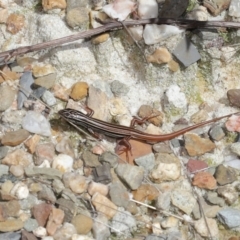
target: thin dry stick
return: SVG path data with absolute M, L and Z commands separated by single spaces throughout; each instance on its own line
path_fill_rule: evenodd
M 38 51 L 42 49 L 59 46 L 63 44 L 75 41 L 81 39 L 89 38 L 108 31 L 112 31 L 118 29 L 120 29 L 124 26 L 119 22 L 110 22 L 103 26 L 93 29 L 76 34 L 61 38 L 52 40 L 47 42 L 41 43 L 35 45 L 22 47 L 10 50 L 0 53 L 0 64 L 2 65 L 8 61 L 13 57 L 35 51 Z M 219 28 L 223 27 L 232 28 L 240 28 L 240 22 L 211 21 L 200 21 L 185 19 L 161 18 L 154 19 L 130 20 L 124 21 L 124 25 L 128 27 L 129 26 L 141 25 L 152 24 L 166 24 L 178 26 L 186 29 L 203 28 Z

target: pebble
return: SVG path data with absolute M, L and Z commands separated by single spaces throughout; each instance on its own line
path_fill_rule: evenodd
M 186 11 L 189 4 L 187 1 L 169 0 L 167 1 L 165 1 L 160 12 L 160 17 L 167 18 L 178 18 Z
M 229 101 L 232 106 L 240 107 L 240 99 L 239 95 L 240 93 L 240 89 L 231 89 L 227 91 L 227 96 Z
M 155 157 L 153 153 L 150 153 L 150 154 L 136 158 L 135 157 L 135 162 L 138 166 L 142 166 L 145 170 L 146 172 L 150 171 L 154 168 L 155 162 Z
M 225 203 L 224 199 L 218 196 L 219 195 L 215 192 L 210 191 L 206 193 L 205 198 L 208 202 L 214 205 L 216 204 L 220 206 L 221 207 L 223 207 Z
M 32 209 L 32 213 L 33 217 L 37 220 L 39 226 L 43 226 L 42 227 L 46 225 L 48 219 L 53 207 L 51 206 L 53 205 L 45 203 L 42 203 L 34 205 Z
M 35 157 L 34 161 L 36 165 L 40 165 L 42 164 L 44 160 L 49 160 L 47 161 L 52 162 L 55 156 L 55 151 L 53 143 L 49 142 L 49 143 L 38 144 L 36 147 L 35 152 Z
M 171 193 L 169 192 L 163 192 L 163 193 L 158 195 L 158 197 L 156 201 L 156 208 L 161 210 L 165 210 L 168 211 L 170 207 L 171 195 Z
M 159 183 L 164 181 L 168 181 L 177 180 L 180 176 L 181 172 L 181 168 L 179 159 L 169 154 L 158 154 L 157 157 L 156 161 L 157 163 L 154 167 L 154 169 L 150 172 L 149 176 L 154 182 Z
M 176 72 L 180 69 L 179 63 L 175 61 L 172 59 L 172 60 L 168 62 L 168 66 L 171 71 Z
M 235 189 L 234 187 L 227 185 L 228 186 L 221 187 L 220 186 L 217 190 L 218 195 L 224 198 L 227 204 L 231 205 L 235 203 L 238 199 L 238 193 Z
M 74 84 L 71 91 L 70 97 L 76 101 L 81 100 L 86 97 L 88 93 L 88 89 L 89 87 L 87 83 L 85 82 L 78 82 Z
M 166 228 L 170 228 L 177 227 L 178 225 L 179 220 L 176 218 L 172 216 L 170 216 L 168 217 L 161 222 L 161 226 L 166 229 Z
M 232 116 L 228 118 L 227 123 L 226 121 L 225 125 L 228 131 L 236 132 L 240 132 L 240 116 L 234 115 L 232 115 Z
M 150 45 L 158 43 L 171 37 L 172 36 L 182 33 L 184 31 L 179 28 L 175 26 L 167 25 L 163 24 L 159 25 L 155 24 L 147 24 L 144 29 L 143 34 L 143 36 L 145 44 Z
M 133 37 L 135 41 L 139 41 L 142 40 L 143 36 L 143 26 L 140 25 L 138 26 L 129 27 L 128 29 Z
M 54 235 L 58 227 L 59 228 L 63 222 L 64 218 L 64 211 L 60 210 L 62 209 L 52 208 L 52 210 L 49 216 L 49 217 L 46 228 L 47 232 L 50 236 Z
M 147 201 L 151 201 L 156 200 L 157 196 L 158 198 L 159 192 L 158 190 L 154 185 L 150 184 L 142 184 L 138 189 L 133 191 L 132 193 L 135 200 L 143 202 L 147 200 Z
M 53 92 L 55 97 L 62 100 L 63 101 L 68 101 L 69 97 L 69 94 L 67 88 L 64 87 L 60 85 L 56 84 L 55 84 L 52 89 L 52 93 Z
M 18 129 L 20 130 L 9 132 L 8 132 L 2 137 L 1 142 L 3 145 L 8 146 L 16 146 L 20 144 L 24 141 L 30 136 L 29 132 L 24 129 Z
M 5 84 L 1 84 L 0 87 L 0 100 L 1 104 L 0 107 L 0 111 L 4 111 L 8 109 L 12 104 L 14 100 L 15 94 L 15 90 L 12 89 L 9 85 Z
M 2 206 L 3 206 L 3 210 L 4 214 L 6 214 L 7 217 L 19 217 L 20 209 L 20 205 L 18 201 L 16 200 L 11 200 L 7 202 L 4 202 Z
M 21 230 L 23 228 L 24 224 L 21 220 L 17 219 L 8 219 L 5 221 L 1 222 L 0 227 L 0 231 L 3 232 L 9 232 Z
M 2 73 L 3 71 L 2 76 L 1 74 L 0 77 L 1 75 L 3 79 L 4 80 L 6 81 L 9 80 L 11 81 L 19 79 L 20 75 L 19 77 L 19 74 L 14 71 L 11 71 L 7 65 L 5 65 L 2 69 Z
M 101 27 L 103 25 L 97 21 L 96 20 L 96 19 L 100 19 L 101 21 L 105 21 L 108 17 L 104 12 L 96 11 L 90 11 L 89 17 L 90 15 L 90 21 L 93 28 Z
M 91 43 L 96 45 L 107 41 L 108 40 L 110 35 L 107 33 L 103 33 L 105 34 L 102 34 L 96 37 L 92 38 Z
M 8 174 L 9 170 L 9 167 L 3 164 L 0 164 L 0 177 L 3 175 Z
M 41 98 L 45 104 L 46 103 L 48 106 L 52 106 L 56 104 L 56 99 L 53 94 L 53 93 L 47 90 L 48 91 L 44 91 L 43 96 L 42 94 Z
M 75 216 L 74 216 L 72 220 L 72 224 L 74 225 L 76 229 L 78 234 L 86 234 L 91 231 L 93 224 L 93 220 L 89 217 L 82 214 L 80 214 Z
M 57 8 L 64 9 L 68 6 L 67 5 L 65 0 L 43 0 L 42 3 L 42 4 L 44 11 L 51 10 Z
M 33 154 L 35 152 L 36 148 L 36 147 L 38 144 L 40 140 L 40 136 L 36 134 L 33 135 L 33 136 L 28 139 L 24 142 L 25 147 L 27 148 L 29 153 Z
M 134 2 L 130 0 L 124 0 L 118 1 L 120 0 L 115 0 L 115 1 L 111 3 L 104 6 L 103 6 L 102 10 L 110 17 L 113 19 L 117 19 L 118 21 L 122 21 L 126 19 L 129 14 L 135 10 L 135 2 Z
M 50 125 L 48 121 L 43 115 L 38 112 L 30 111 L 28 111 L 25 116 L 22 120 L 22 124 L 23 128 L 32 133 L 33 133 L 45 136 L 50 136 L 51 134 L 51 129 Z
M 136 221 L 134 217 L 128 212 L 121 209 L 121 211 L 119 211 L 113 216 L 111 224 L 111 231 L 116 232 L 114 233 L 125 232 L 131 232 L 135 229 L 136 225 Z
M 115 171 L 120 178 L 133 190 L 137 189 L 141 184 L 143 180 L 144 176 L 144 169 L 141 167 L 128 165 L 126 164 L 119 164 L 115 170 Z
M 54 239 L 62 240 L 71 239 L 72 236 L 77 233 L 75 228 L 72 224 L 65 222 L 62 227 L 58 228 L 56 232 L 53 236 Z
M 0 146 L 0 159 L 2 159 L 7 155 L 9 148 L 5 146 Z
M 54 203 L 56 202 L 56 198 L 54 193 L 53 193 L 52 189 L 48 187 L 44 184 L 42 184 L 41 188 L 42 188 L 38 193 L 38 199 L 42 200 L 46 200 L 44 201 Z
M 106 197 L 102 195 L 99 193 L 95 193 L 92 197 L 92 202 L 98 212 L 102 213 L 109 219 L 113 218 L 113 217 L 117 212 L 117 206 Z
M 236 174 L 232 169 L 228 168 L 221 164 L 217 167 L 214 175 L 219 185 L 224 185 L 229 184 L 237 180 L 237 178 Z
M 128 207 L 129 203 L 129 198 L 130 200 L 129 194 L 127 190 L 122 184 L 121 182 L 117 181 L 110 185 L 109 194 L 111 201 L 116 205 L 120 207 L 124 207 L 126 209 Z
M 202 138 L 195 134 L 191 133 L 186 133 L 185 135 L 184 133 L 185 143 L 185 147 L 187 151 L 190 156 L 198 156 L 208 152 L 210 152 L 216 147 L 214 143 L 208 139 Z
M 64 154 L 60 154 L 58 155 L 53 157 L 52 168 L 56 169 L 63 173 L 67 172 L 71 172 L 73 167 L 73 158 L 71 156 Z
M 203 6 L 199 6 L 199 7 L 194 8 L 192 11 L 188 12 L 187 17 L 189 19 L 201 21 L 207 21 L 208 19 L 208 13 L 207 9 Z
M 25 19 L 24 15 L 20 14 L 13 13 L 9 15 L 7 19 L 6 24 L 7 28 L 6 28 L 8 32 L 13 33 L 11 34 L 15 34 L 17 33 L 23 29 L 25 25 Z
M 196 171 L 197 171 L 207 168 L 208 166 L 206 162 L 199 160 L 189 159 L 189 161 L 188 161 L 186 166 L 189 172 L 192 173 Z
M 230 146 L 230 149 L 231 151 L 239 156 L 240 156 L 240 142 L 234 142 L 236 143 L 232 143 Z
M 36 167 L 26 167 L 25 170 L 25 174 L 29 177 L 35 176 L 42 175 L 46 178 L 51 179 L 53 179 L 57 177 L 60 178 L 62 178 L 62 174 L 59 170 L 51 168 L 47 168 L 43 167 L 42 168 Z
M 20 234 L 22 233 L 11 232 L 7 232 L 9 233 L 1 233 L 0 235 L 0 239 L 3 240 L 19 240 L 21 239 L 21 235 L 24 233 Z M 36 239 L 31 239 L 34 240 Z
M 196 203 L 196 199 L 193 197 L 192 193 L 182 189 L 177 188 L 179 189 L 174 189 L 172 193 L 171 194 L 171 198 L 172 204 L 187 214 L 190 215 L 193 210 L 194 207 Z
M 194 223 L 194 227 L 199 234 L 203 237 L 209 237 L 209 233 L 208 229 L 210 230 L 211 234 L 211 236 L 215 238 L 219 236 L 219 232 L 217 223 L 215 219 L 207 218 L 206 219 L 208 225 L 208 227 L 206 227 L 205 219 L 203 218 L 202 218 Z
M 112 81 L 110 85 L 112 93 L 117 97 L 125 95 L 129 92 L 129 87 L 125 84 L 119 81 L 120 80 L 115 80 L 113 81 Z
M 108 226 L 108 220 L 104 215 L 100 215 L 100 213 L 95 219 L 95 221 L 93 223 L 93 228 L 92 226 L 93 233 L 93 237 L 96 239 L 102 240 L 107 239 L 110 235 L 110 231 Z
M 68 139 L 70 138 L 66 136 L 62 138 L 60 142 L 57 143 L 56 148 L 55 146 L 57 152 L 61 153 L 71 156 L 73 159 L 74 157 L 74 149 L 72 145 L 73 145 L 70 139 Z
M 33 183 L 35 182 L 31 183 L 29 187 L 29 191 L 33 193 L 36 193 L 42 190 L 42 184 L 38 183 Z
M 24 173 L 24 167 L 20 165 L 12 165 L 10 168 L 10 173 L 11 173 L 16 177 L 21 178 L 19 177 L 23 177 Z
M 231 1 L 229 0 L 213 0 L 215 1 L 204 0 L 203 3 L 203 4 L 210 12 L 213 16 L 217 16 L 218 15 L 223 11 L 229 8 L 229 6 Z M 229 9 L 229 13 L 227 14 L 231 15 L 230 10 L 231 9 Z
M 99 161 L 103 164 L 105 163 L 110 165 L 111 167 L 115 168 L 118 163 L 118 156 L 117 156 L 114 154 L 108 151 L 106 151 L 104 152 L 99 157 Z
M 91 151 L 85 150 L 82 155 L 82 158 L 85 164 L 85 166 L 92 167 L 96 167 L 101 165 L 98 160 L 98 156 L 92 153 Z
M 191 118 L 191 122 L 195 124 L 202 122 L 207 120 L 208 116 L 208 114 L 206 110 L 204 109 L 202 109 L 192 115 Z
M 68 9 L 67 12 L 66 19 L 67 23 L 71 28 L 75 28 L 79 27 L 83 29 L 87 29 L 88 28 L 89 20 L 89 10 L 85 7 L 75 7 L 77 8 Z
M 214 140 L 217 141 L 219 141 L 225 137 L 225 134 L 223 130 L 220 126 L 215 126 L 211 128 L 209 132 L 210 137 Z
M 109 190 L 108 186 L 100 183 L 97 183 L 93 181 L 88 185 L 88 192 L 91 196 L 95 194 L 97 192 L 104 196 L 107 196 Z
M 199 172 L 197 173 L 196 173 L 193 179 L 192 183 L 193 185 L 198 187 L 201 188 L 208 189 L 212 190 L 210 189 L 215 189 L 217 187 L 217 183 L 215 178 L 208 172 Z
M 10 194 L 11 194 L 17 197 L 18 200 L 19 198 L 19 200 L 27 198 L 29 194 L 29 190 L 27 186 L 27 185 L 22 182 L 19 182 L 15 184 L 11 190 Z
M 17 100 L 17 107 L 18 109 L 22 109 L 24 103 L 33 91 L 31 87 L 34 82 L 34 80 L 32 76 L 32 72 L 26 71 L 28 72 L 24 72 L 20 79 L 19 83 L 20 87 L 20 90 L 18 91 Z
M 156 18 L 158 17 L 158 5 L 156 0 L 139 0 L 138 3 L 138 15 L 141 19 L 145 19 Z
M 170 62 L 172 59 L 171 53 L 165 48 L 159 48 L 155 50 L 154 53 L 153 53 L 147 57 L 148 62 L 151 63 L 155 63 L 159 64 L 166 63 Z
M 13 165 L 20 165 L 24 167 L 26 167 L 30 165 L 33 161 L 32 160 L 32 155 L 28 153 L 21 149 L 16 149 L 16 150 L 8 154 L 7 155 L 3 160 L 2 158 L 2 164 L 5 164 L 10 166 Z
M 35 219 L 31 218 L 27 219 L 24 223 L 24 229 L 29 232 L 31 232 L 37 228 L 38 227 L 38 223 Z
M 45 228 L 41 226 L 37 227 L 37 228 L 33 230 L 33 234 L 37 237 L 42 238 L 46 236 L 47 234 L 47 232 Z
M 220 222 L 225 225 L 229 228 L 235 228 L 240 226 L 240 210 L 232 208 L 225 208 L 223 209 L 222 209 L 218 212 L 217 217 Z
M 56 79 L 57 74 L 56 73 L 52 73 L 38 78 L 36 80 L 35 78 L 34 84 L 42 87 L 46 89 L 50 89 L 54 86 Z

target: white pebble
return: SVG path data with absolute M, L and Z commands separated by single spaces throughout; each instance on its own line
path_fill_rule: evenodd
M 44 237 L 47 235 L 47 232 L 45 228 L 40 226 L 39 227 L 33 230 L 33 234 L 37 237 L 43 238 Z
M 180 88 L 176 85 L 171 85 L 166 92 L 166 96 L 168 100 L 169 103 L 174 105 L 177 108 L 187 108 L 187 100 L 184 93 L 180 91 Z
M 162 24 L 163 25 L 151 24 L 147 24 L 144 29 L 143 33 L 143 37 L 145 42 L 145 44 L 149 45 L 158 43 L 170 37 L 178 34 L 183 32 L 184 30 L 181 29 L 175 26 L 168 25 Z
M 138 14 L 141 19 L 145 19 L 156 18 L 158 17 L 158 5 L 156 1 L 157 0 L 138 0 Z
M 22 124 L 23 128 L 32 133 L 34 133 L 45 136 L 50 136 L 51 134 L 51 129 L 50 125 L 48 121 L 43 115 L 38 112 L 30 111 L 28 111 L 24 118 L 23 117 Z
M 25 199 L 27 198 L 29 194 L 29 190 L 27 186 L 28 185 L 26 185 L 23 183 L 21 182 L 17 182 L 19 183 L 15 184 L 10 193 L 15 196 L 18 198 L 16 199 Z
M 71 172 L 73 164 L 73 158 L 68 155 L 64 154 L 60 154 L 58 155 L 53 158 L 52 167 L 53 168 L 57 169 L 63 173 L 67 172 Z
M 56 104 L 56 99 L 53 94 L 54 93 L 52 93 L 49 91 L 45 91 L 42 97 L 41 97 L 42 99 L 47 105 L 52 106 Z
M 135 41 L 140 41 L 143 37 L 143 26 L 139 25 L 141 26 L 129 27 L 128 29 L 132 35 Z

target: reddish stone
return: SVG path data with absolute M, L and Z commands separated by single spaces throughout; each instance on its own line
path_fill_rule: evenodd
M 44 227 L 46 224 L 48 218 L 52 209 L 52 205 L 44 203 L 39 204 L 35 205 L 32 209 L 32 213 L 34 217 L 37 221 L 39 225 L 40 226 Z
M 211 190 L 216 188 L 217 184 L 216 180 L 210 173 L 206 172 L 199 172 L 194 176 L 192 184 L 200 188 L 209 189 Z
M 147 200 L 151 201 L 157 198 L 159 194 L 159 192 L 156 187 L 152 186 L 154 185 L 146 184 L 142 184 L 138 189 L 132 192 L 133 193 L 133 197 L 135 200 L 145 202 L 143 201 Z
M 190 173 L 203 169 L 208 167 L 207 163 L 203 161 L 199 160 L 194 160 L 190 159 L 187 164 L 187 168 Z
M 62 224 L 64 217 L 64 211 L 60 209 L 54 208 L 52 208 L 51 214 L 50 214 L 46 229 L 47 229 L 47 231 L 50 236 L 54 235 L 54 234 L 59 226 Z

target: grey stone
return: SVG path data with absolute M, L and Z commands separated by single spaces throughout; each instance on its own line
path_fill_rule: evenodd
M 9 148 L 6 146 L 0 146 L 0 159 L 2 159 L 7 155 Z
M 55 83 L 56 79 L 56 73 L 52 73 L 50 74 L 49 74 L 45 76 L 40 77 L 35 80 L 34 83 L 35 84 L 39 86 L 40 86 L 45 89 L 49 89 L 53 87 Z
M 170 141 L 173 147 L 176 148 L 181 146 L 180 140 L 176 139 L 173 139 Z
M 110 152 L 105 152 L 99 157 L 99 161 L 102 163 L 107 163 L 112 167 L 114 168 L 114 166 L 115 168 L 118 162 L 118 156 L 117 156 Z
M 229 185 L 223 187 L 219 187 L 217 190 L 217 193 L 224 198 L 227 204 L 231 205 L 237 201 L 239 195 L 235 188 Z
M 225 135 L 224 131 L 223 130 L 220 126 L 215 126 L 212 128 L 211 129 L 209 133 L 210 137 L 214 140 L 218 141 L 222 139 Z
M 129 164 L 119 164 L 115 171 L 122 181 L 123 180 L 132 190 L 136 190 L 141 184 L 143 180 L 144 176 L 144 170 L 142 167 L 127 165 Z
M 101 183 L 106 184 L 110 183 L 112 179 L 110 170 L 110 166 L 107 164 L 103 165 L 102 165 L 95 167 L 97 168 L 94 168 L 92 172 L 94 177 L 94 179 L 96 182 L 100 182 Z
M 215 192 L 210 191 L 206 193 L 205 198 L 208 202 L 212 204 L 216 204 L 222 207 L 225 205 L 225 202 L 223 198 L 219 197 L 217 193 Z
M 4 183 L 4 182 L 9 180 L 14 183 L 14 182 L 19 181 L 19 179 L 13 175 L 8 173 L 6 174 L 0 175 L 0 183 Z
M 171 196 L 170 192 L 163 192 L 165 193 L 159 194 L 159 195 L 156 202 L 156 208 L 159 209 L 168 211 L 170 208 Z
M 222 165 L 219 165 L 216 169 L 216 171 L 214 175 L 219 185 L 225 185 L 233 182 L 237 180 L 237 177 L 233 169 L 228 168 L 221 164 Z
M 43 87 L 39 87 L 35 89 L 34 89 L 32 93 L 32 95 L 33 95 L 37 98 L 43 97 L 42 96 L 46 90 L 47 89 Z M 34 97 L 30 97 L 33 98 L 34 100 Z
M 129 89 L 126 85 L 117 80 L 115 80 L 110 84 L 111 90 L 116 97 L 118 97 L 124 95 L 128 93 Z
M 1 164 L 0 165 L 0 177 L 5 174 L 8 174 L 9 170 L 9 166 Z
M 178 44 L 176 48 L 174 49 L 173 54 L 185 67 L 187 67 L 199 60 L 201 59 L 201 57 L 197 49 L 190 40 L 186 37 L 184 37 Z
M 135 161 L 135 162 L 138 166 L 142 166 L 147 172 L 152 170 L 155 164 L 155 157 L 153 153 L 150 153 L 150 154 L 136 158 Z
M 28 177 L 39 176 L 37 175 L 42 175 L 46 178 L 49 179 L 53 179 L 57 177 L 58 178 L 62 178 L 62 174 L 59 170 L 51 168 L 46 168 L 30 167 L 26 167 L 25 169 L 25 173 Z
M 3 111 L 4 111 L 9 108 L 12 104 L 14 100 L 15 94 L 15 90 L 12 89 L 9 85 L 5 85 L 1 84 L 0 87 L 0 103 L 1 101 L 0 108 L 0 112 Z
M 120 182 L 115 182 L 110 185 L 109 193 L 111 201 L 116 205 L 120 207 L 122 207 L 127 208 L 127 207 L 129 203 L 129 195 L 127 191 L 124 187 Z
M 82 155 L 82 158 L 84 162 L 85 166 L 92 167 L 96 167 L 100 165 L 101 165 L 98 159 L 98 156 L 87 150 L 85 150 Z
M 172 153 L 172 150 L 170 146 L 168 141 L 166 142 L 160 142 L 153 145 L 153 150 L 158 153 Z
M 186 10 L 188 6 L 189 2 L 188 0 L 167 0 L 169 1 L 164 1 L 164 3 L 159 15 L 161 16 L 159 17 L 170 18 L 177 18 L 181 16 Z
M 0 236 L 0 240 L 20 240 L 21 238 L 21 234 L 18 232 L 10 232 L 6 233 L 1 233 Z
M 234 142 L 236 143 L 232 143 L 230 147 L 230 149 L 231 151 L 239 156 L 240 156 L 240 142 Z
M 54 179 L 52 185 L 53 190 L 58 194 L 60 194 L 65 188 L 64 184 L 63 183 L 60 179 Z
M 24 68 L 18 65 L 16 61 L 11 64 L 10 65 L 11 70 L 14 72 L 18 72 L 22 73 L 24 70 Z
M 41 98 L 47 105 L 52 106 L 56 104 L 56 99 L 53 94 L 53 93 L 49 91 L 45 91 L 42 96 Z
M 28 219 L 24 222 L 24 229 L 29 232 L 31 232 L 37 228 L 38 227 L 38 223 L 36 219 L 30 218 Z
M 17 96 L 17 105 L 18 109 L 22 109 L 23 104 L 26 99 L 27 101 L 27 99 L 32 91 L 31 86 L 34 82 L 33 75 L 32 77 L 32 72 L 24 72 L 20 79 L 19 83 L 20 87 L 20 89 Z
M 43 183 L 42 186 L 42 190 L 38 192 L 38 199 L 40 199 L 52 202 L 53 203 L 57 202 L 56 201 L 56 198 L 52 190 L 53 189 L 51 189 L 45 185 Z
M 218 220 L 229 228 L 233 228 L 238 227 L 240 226 L 240 210 L 232 208 L 227 208 L 220 210 L 217 215 Z
M 104 215 L 100 214 L 94 219 L 93 228 L 92 227 L 93 232 L 93 235 L 94 239 L 99 240 L 103 240 L 108 239 L 108 238 L 110 235 L 110 231 L 108 226 L 108 220 Z
M 38 200 L 37 197 L 31 194 L 29 194 L 29 196 L 25 199 L 19 201 L 19 203 L 21 207 L 22 210 L 30 210 L 34 205 L 38 204 Z

